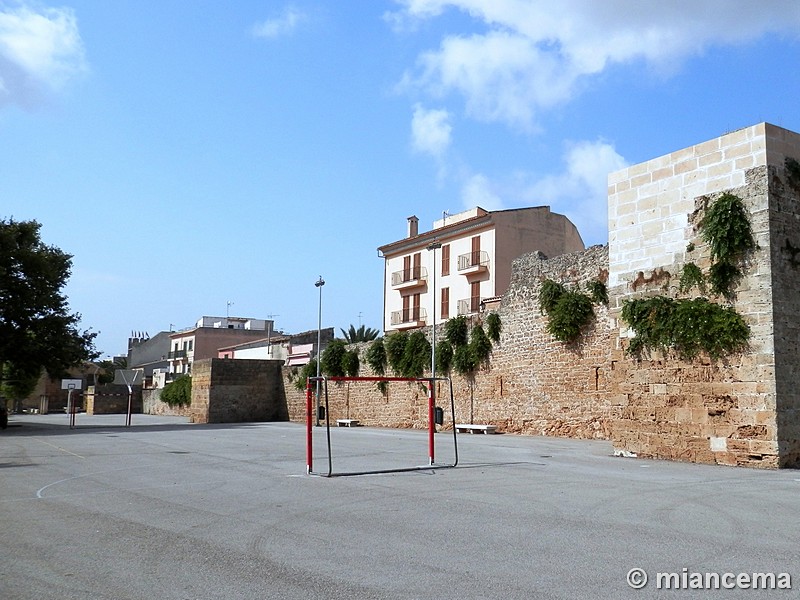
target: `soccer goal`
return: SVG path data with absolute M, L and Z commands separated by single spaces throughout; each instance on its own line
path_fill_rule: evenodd
M 457 438 L 455 424 L 455 408 L 451 378 L 357 377 L 308 377 L 306 386 L 307 442 L 307 474 L 328 477 L 402 472 L 456 467 L 458 461 Z M 328 385 L 330 382 L 385 383 L 401 382 L 414 383 L 426 386 L 428 391 L 428 426 L 427 430 L 428 454 L 428 464 L 413 466 L 392 466 L 388 468 L 371 467 L 365 465 L 366 469 L 335 471 L 333 465 L 335 444 L 331 442 L 331 409 Z M 444 424 L 444 409 L 436 406 L 436 382 L 447 382 L 449 390 L 449 415 L 452 428 L 452 462 L 435 463 L 436 424 Z M 327 471 L 314 471 L 314 431 L 321 428 L 324 423 L 325 441 L 322 445 L 326 450 Z M 349 419 L 350 414 L 345 414 L 346 418 L 336 418 L 337 426 L 356 424 L 355 419 Z M 337 436 L 348 435 L 337 427 Z M 370 443 L 365 437 L 364 446 Z

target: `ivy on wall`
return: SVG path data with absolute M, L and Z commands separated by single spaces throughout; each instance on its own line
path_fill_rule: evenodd
M 712 294 L 720 295 L 729 300 L 733 299 L 735 289 L 743 275 L 740 265 L 746 257 L 756 246 L 746 209 L 741 199 L 734 194 L 724 193 L 706 209 L 705 215 L 700 222 L 701 237 L 709 246 L 712 262 L 708 279 L 711 284 Z
M 192 380 L 190 375 L 181 375 L 171 382 L 164 386 L 160 396 L 160 400 L 173 407 L 188 406 L 191 402 L 191 398 Z
M 572 290 L 568 289 L 562 284 L 545 278 L 542 283 L 539 294 L 539 303 L 540 309 L 548 318 L 546 329 L 554 337 L 561 342 L 570 343 L 579 338 L 582 332 L 595 316 L 593 304 L 607 304 L 608 300 L 607 288 L 602 281 L 594 280 L 588 284 L 589 294 L 582 292 L 579 286 Z
M 485 318 L 486 329 L 479 323 L 470 328 L 467 318 L 462 315 L 452 318 L 445 322 L 443 339 L 436 344 L 436 368 L 438 372 L 447 373 L 453 370 L 463 375 L 471 375 L 475 369 L 488 360 L 495 342 L 499 341 L 502 326 L 500 318 L 496 313 L 491 313 Z M 413 332 L 396 332 L 372 343 L 365 353 L 365 360 L 378 376 L 384 375 L 389 367 L 399 377 L 420 378 L 430 369 L 432 347 L 421 329 Z M 381 386 L 382 392 L 386 386 Z
M 749 326 L 732 306 L 724 306 L 702 297 L 691 299 L 675 299 L 660 295 L 623 301 L 621 318 L 635 333 L 628 348 L 629 353 L 638 357 L 647 350 L 673 351 L 682 359 L 690 359 L 705 351 L 713 360 L 732 353 L 747 351 L 750 334 Z M 711 286 L 711 293 L 732 302 L 735 296 L 735 289 L 743 275 L 741 266 L 756 246 L 747 212 L 741 199 L 730 193 L 724 193 L 705 209 L 705 213 L 699 224 L 701 238 L 708 244 L 712 262 L 707 276 L 693 261 L 685 264 L 681 273 L 679 291 L 686 294 L 695 287 L 705 294 L 707 281 Z M 694 244 L 688 244 L 687 252 L 694 251 Z
M 639 357 L 644 350 L 674 351 L 682 359 L 692 359 L 704 350 L 711 358 L 717 359 L 727 354 L 746 350 L 751 330 L 734 308 L 720 305 L 701 297 L 693 299 L 674 299 L 662 296 L 654 297 L 626 301 L 623 306 L 621 317 L 636 334 L 630 341 L 628 352 Z

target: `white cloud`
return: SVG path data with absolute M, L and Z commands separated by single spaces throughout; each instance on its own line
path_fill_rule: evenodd
M 469 177 L 462 186 L 461 195 L 464 208 L 468 209 L 479 206 L 487 210 L 499 210 L 503 208 L 503 203 L 501 199 L 493 190 L 490 180 L 484 174 L 476 174 Z
M 660 69 L 674 68 L 685 58 L 715 44 L 730 44 L 750 41 L 768 33 L 786 32 L 796 35 L 800 32 L 800 3 L 795 0 L 771 0 L 757 3 L 750 0 L 671 0 L 667 2 L 643 2 L 639 0 L 560 0 L 556 2 L 533 2 L 529 0 L 396 0 L 403 8 L 392 15 L 395 22 L 434 20 L 450 8 L 467 14 L 486 31 L 468 36 L 446 35 L 438 48 L 421 54 L 417 72 L 404 78 L 437 98 L 453 92 L 463 95 L 468 114 L 479 120 L 503 122 L 516 127 L 533 129 L 539 112 L 556 104 L 568 101 L 577 94 L 581 80 L 599 73 L 612 64 L 642 60 Z
M 412 145 L 415 150 L 422 153 L 428 154 L 437 158 L 441 158 L 448 148 L 451 142 L 451 135 L 452 127 L 449 122 L 449 113 L 445 110 L 435 109 L 427 110 L 418 103 L 414 108 L 414 113 L 412 119 Z
M 582 141 L 569 145 L 564 156 L 565 169 L 560 173 L 542 178 L 529 185 L 523 195 L 531 204 L 548 204 L 556 211 L 565 214 L 576 224 L 586 244 L 605 243 L 608 237 L 607 186 L 607 177 L 609 173 L 623 168 L 628 165 L 624 158 L 618 154 L 612 145 L 602 141 Z
M 266 20 L 254 26 L 252 32 L 254 36 L 271 39 L 290 34 L 295 30 L 300 23 L 307 19 L 307 15 L 291 6 L 289 6 L 284 9 L 282 14 L 275 18 Z
M 22 105 L 31 105 L 46 90 L 58 90 L 68 81 L 87 70 L 83 46 L 77 25 L 77 20 L 72 10 L 65 8 L 53 9 L 49 8 L 35 9 L 23 4 L 14 9 L 0 6 L 0 104 L 16 103 Z

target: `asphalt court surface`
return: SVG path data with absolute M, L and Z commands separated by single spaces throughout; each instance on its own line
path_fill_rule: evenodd
M 70 431 L 66 415 L 12 415 L 9 429 L 0 432 L 0 596 L 3 600 L 56 599 L 467 598 L 800 598 L 800 471 L 764 471 L 613 457 L 609 442 L 506 435 L 458 434 L 458 467 L 328 478 L 306 475 L 305 425 L 290 423 L 190 425 L 184 419 L 133 415 L 133 427 L 124 427 L 125 415 L 77 416 L 77 427 Z M 427 467 L 427 432 L 368 428 L 331 429 L 334 472 Z M 691 584 L 692 573 L 788 575 L 792 589 L 658 589 L 658 573 L 678 575 L 672 582 Z M 436 434 L 436 463 L 453 463 L 453 433 Z M 325 429 L 314 428 L 315 471 L 327 471 Z M 650 579 L 643 589 L 630 588 L 626 577 L 637 567 Z

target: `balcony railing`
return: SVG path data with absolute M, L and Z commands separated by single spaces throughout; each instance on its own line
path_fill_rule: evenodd
M 425 267 L 418 266 L 398 271 L 392 273 L 391 277 L 392 287 L 412 287 L 425 284 L 427 280 L 427 271 Z
M 483 301 L 482 297 L 471 297 L 471 298 L 459 300 L 457 304 L 457 315 L 465 315 L 474 314 L 480 312 Z
M 458 272 L 473 272 L 486 269 L 489 265 L 489 254 L 485 251 L 472 251 L 458 256 Z
M 413 326 L 420 326 L 425 324 L 427 316 L 425 308 L 417 307 L 415 308 L 405 309 L 397 311 L 393 311 L 391 314 L 391 325 L 394 326 L 404 325 Z
M 170 351 L 168 354 L 167 358 L 170 360 L 182 359 L 187 357 L 187 351 L 185 350 L 176 350 L 174 351 Z

